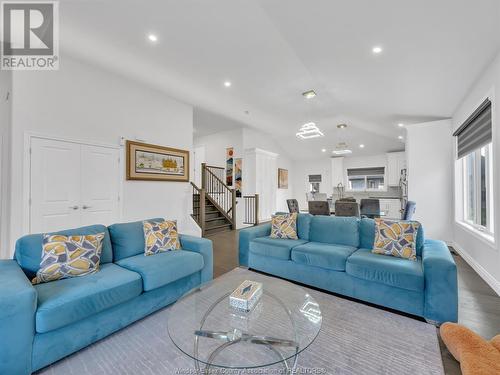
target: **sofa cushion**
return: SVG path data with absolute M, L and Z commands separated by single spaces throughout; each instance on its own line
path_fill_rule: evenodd
M 312 242 L 317 242 L 359 247 L 359 219 L 352 217 L 317 216 L 314 216 L 311 220 L 309 240 Z
M 203 257 L 200 253 L 182 250 L 171 251 L 159 253 L 151 256 L 145 256 L 143 253 L 135 256 L 119 260 L 117 264 L 129 270 L 134 271 L 140 274 L 142 279 L 143 288 L 146 292 L 163 286 L 190 275 L 202 269 L 204 265 Z
M 143 226 L 143 221 L 135 221 L 137 222 L 121 223 L 114 224 L 108 227 L 109 232 L 113 249 L 113 258 L 115 262 L 118 260 L 140 254 L 144 254 L 145 250 L 145 242 Z M 161 218 L 148 219 L 154 221 L 162 221 L 164 220 Z
M 375 235 L 375 223 L 374 219 L 364 218 L 360 222 L 360 243 L 359 247 L 364 248 L 373 249 L 374 245 Z M 417 232 L 416 247 L 416 256 L 422 256 L 422 251 L 424 243 L 425 238 L 422 226 L 420 224 Z
M 314 242 L 310 242 L 296 247 L 292 249 L 291 258 L 295 262 L 307 265 L 315 266 L 337 271 L 345 271 L 346 262 L 348 257 L 357 250 L 355 247 L 342 245 L 329 244 Z
M 285 260 L 290 260 L 290 255 L 291 249 L 307 242 L 304 240 L 278 239 L 267 237 L 260 237 L 252 240 L 249 245 L 250 253 L 266 256 L 272 257 Z
M 15 250 L 15 258 L 20 266 L 30 279 L 34 277 L 40 266 L 42 256 L 43 240 L 43 234 L 32 234 L 21 237 L 16 243 Z M 48 233 L 46 234 L 53 235 L 59 234 L 67 236 L 78 235 L 95 235 L 101 233 L 105 233 L 102 245 L 100 264 L 109 263 L 113 261 L 113 252 L 108 229 L 103 225 L 93 225 L 83 227 L 55 232 Z
M 399 288 L 420 292 L 424 289 L 424 277 L 421 258 L 418 256 L 416 261 L 408 261 L 407 259 L 371 253 L 371 249 L 358 249 L 347 259 L 346 268 L 346 272 L 352 276 L 362 279 Z
M 299 239 L 306 240 L 304 241 L 309 241 L 310 224 L 313 217 L 313 215 L 306 213 L 299 213 L 297 219 L 297 232 Z
M 36 285 L 34 286 L 38 295 L 38 308 L 36 312 L 36 332 L 41 333 L 48 332 L 76 322 L 114 306 L 127 301 L 141 294 L 142 290 L 141 278 L 139 274 L 125 269 L 115 264 L 109 263 L 101 266 L 99 271 L 93 274 L 80 277 L 64 279 Z

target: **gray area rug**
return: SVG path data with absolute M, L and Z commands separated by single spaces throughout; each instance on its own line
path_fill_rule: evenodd
M 436 328 L 429 324 L 396 314 L 313 290 L 305 288 L 320 305 L 323 317 L 322 329 L 315 341 L 299 357 L 297 374 L 395 374 L 399 375 L 408 374 L 444 374 Z M 167 319 L 169 312 L 168 307 L 36 373 L 39 375 L 121 374 L 142 375 L 195 374 L 193 361 L 177 349 L 170 340 L 167 331 Z M 240 373 L 253 374 L 283 374 L 281 365 L 272 368 L 251 370 Z M 217 374 L 234 374 L 239 372 L 233 370 L 218 370 Z M 236 269 L 230 272 L 249 272 L 242 269 Z

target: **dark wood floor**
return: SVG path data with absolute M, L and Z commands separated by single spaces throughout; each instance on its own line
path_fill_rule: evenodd
M 491 339 L 495 335 L 500 334 L 500 298 L 460 256 L 456 255 L 454 257 L 457 264 L 458 272 L 459 300 L 459 322 L 487 339 Z M 238 231 L 230 231 L 216 234 L 209 237 L 213 242 L 214 254 L 214 277 L 217 277 L 233 269 L 238 266 Z M 461 374 L 459 364 L 451 355 L 440 340 L 444 368 L 447 375 L 457 375 Z

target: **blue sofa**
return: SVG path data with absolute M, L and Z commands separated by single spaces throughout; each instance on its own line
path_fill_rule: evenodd
M 114 224 L 110 226 L 96 225 L 58 232 L 65 235 L 105 233 L 99 272 L 91 275 L 54 281 L 33 286 L 30 281 L 39 267 L 42 250 L 42 234 L 26 235 L 17 241 L 14 260 L 0 260 L 0 374 L 11 375 L 29 374 L 91 344 L 145 316 L 172 303 L 189 290 L 212 279 L 213 265 L 212 244 L 210 240 L 180 234 L 181 250 L 162 253 L 152 256 L 144 256 L 144 239 L 142 221 L 128 223 Z
M 424 240 L 423 230 L 419 229 L 417 236 L 417 262 L 400 258 L 372 253 L 375 231 L 374 220 L 365 218 L 314 216 L 299 213 L 297 221 L 298 240 L 269 238 L 271 226 L 270 223 L 241 230 L 239 237 L 239 263 L 243 266 L 322 289 L 425 318 L 429 323 L 438 324 L 448 321 L 456 322 L 458 306 L 456 265 L 445 243 L 437 240 Z

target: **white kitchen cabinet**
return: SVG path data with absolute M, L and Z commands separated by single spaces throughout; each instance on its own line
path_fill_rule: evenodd
M 398 186 L 401 174 L 401 170 L 406 168 L 406 156 L 404 151 L 402 152 L 397 152 L 387 153 L 387 186 Z
M 344 179 L 344 173 L 345 175 L 344 166 L 344 157 L 336 157 L 331 159 L 332 171 L 332 187 L 335 189 L 340 183 L 345 187 L 346 185 Z
M 401 214 L 400 210 L 401 208 L 401 204 L 399 199 L 380 199 L 380 210 L 386 215 L 382 217 L 384 218 L 393 219 L 399 219 L 401 218 Z

